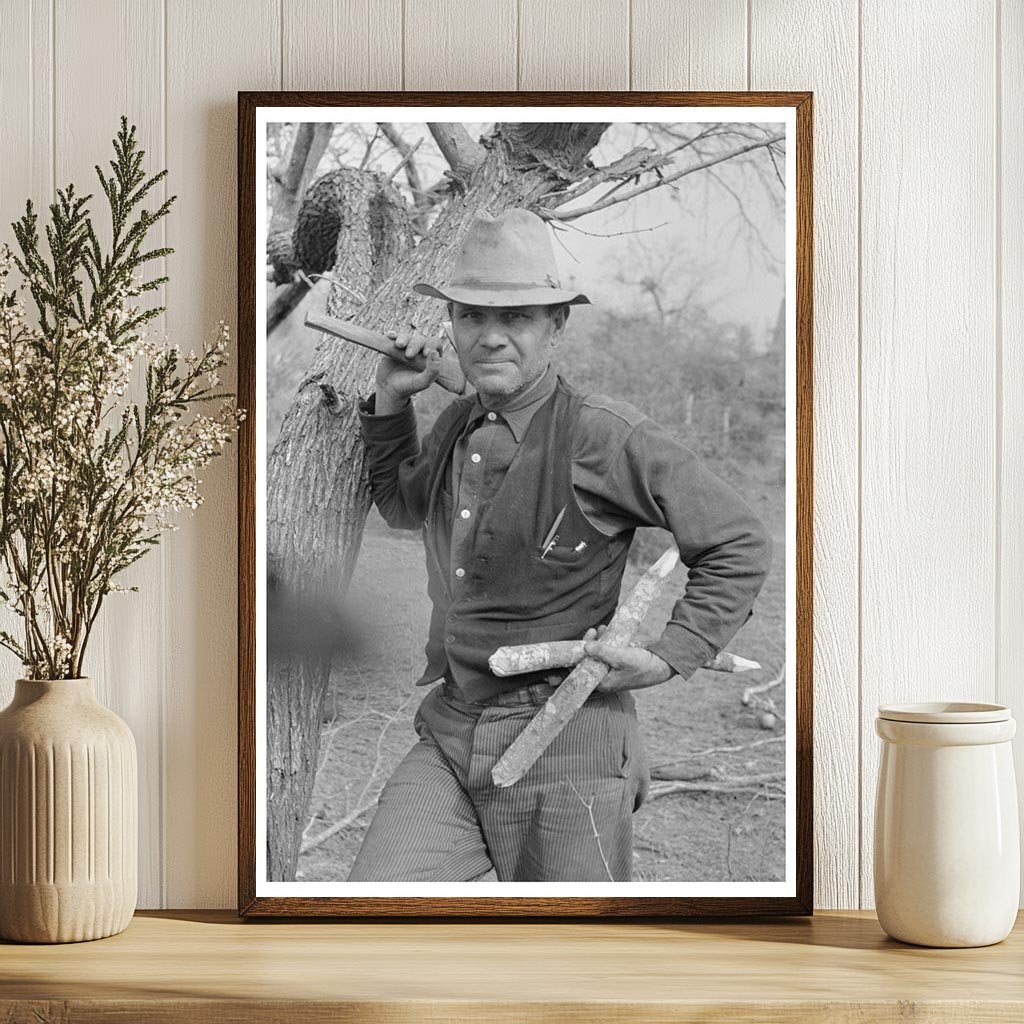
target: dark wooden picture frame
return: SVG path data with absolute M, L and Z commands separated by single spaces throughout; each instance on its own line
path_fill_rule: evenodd
M 240 92 L 238 98 L 238 403 L 251 412 L 242 424 L 239 440 L 238 487 L 239 580 L 238 601 L 238 899 L 240 916 L 416 917 L 627 918 L 812 914 L 813 903 L 812 770 L 812 536 L 813 532 L 812 397 L 812 95 L 806 92 L 388 93 Z M 788 107 L 795 111 L 795 139 L 787 139 L 787 161 L 793 161 L 795 177 L 795 294 L 785 296 L 795 313 L 795 401 L 795 578 L 796 610 L 795 708 L 787 707 L 787 717 L 795 720 L 795 883 L 793 896 L 662 897 L 658 896 L 413 896 L 322 896 L 257 894 L 257 692 L 257 644 L 267 640 L 257 635 L 257 588 L 266 584 L 257 577 L 256 486 L 257 430 L 257 275 L 259 266 L 256 204 L 265 202 L 265 183 L 257 181 L 257 111 L 264 107 L 387 107 Z

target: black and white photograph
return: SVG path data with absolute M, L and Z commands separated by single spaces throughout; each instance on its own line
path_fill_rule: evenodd
M 256 107 L 255 200 L 255 896 L 338 900 L 427 898 L 482 897 L 769 899 L 796 895 L 796 388 L 795 117 L 792 107 L 321 107 Z

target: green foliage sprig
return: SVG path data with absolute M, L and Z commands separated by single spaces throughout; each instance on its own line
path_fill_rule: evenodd
M 169 515 L 200 505 L 198 471 L 220 453 L 244 416 L 230 392 L 218 391 L 218 371 L 227 361 L 228 327 L 221 321 L 215 340 L 186 355 L 175 345 L 149 339 L 145 328 L 165 307 L 140 308 L 138 296 L 158 289 L 168 278 L 143 279 L 146 264 L 172 253 L 172 248 L 144 249 L 149 231 L 171 210 L 173 195 L 151 211 L 139 206 L 167 171 L 146 178 L 134 128 L 122 117 L 109 177 L 95 167 L 111 213 L 111 244 L 101 245 L 86 205 L 92 196 L 76 196 L 73 184 L 58 192 L 45 228 L 47 255 L 43 252 L 32 202 L 13 227 L 21 256 L 0 246 L 0 562 L 5 572 L 0 597 L 21 620 L 20 637 L 0 630 L 0 644 L 19 656 L 30 679 L 81 677 L 87 644 L 105 595 L 125 589 L 113 579 L 158 542 L 161 531 L 178 528 Z M 144 367 L 145 401 L 135 402 L 131 397 L 136 366 Z M 35 304 L 35 323 L 30 323 L 23 294 L 27 288 Z M 212 413 L 199 412 L 197 405 L 220 402 Z M 16 287 L 10 279 L 16 268 L 23 280 Z

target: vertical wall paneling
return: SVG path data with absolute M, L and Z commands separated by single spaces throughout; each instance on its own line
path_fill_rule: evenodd
M 871 855 L 878 743 L 873 724 L 877 704 L 895 701 L 953 698 L 990 700 L 995 692 L 995 494 L 994 141 L 994 10 L 992 2 L 916 5 L 890 0 L 864 0 L 862 12 L 862 430 L 861 434 L 862 794 L 862 904 L 872 905 Z
M 54 7 L 54 43 L 55 177 L 58 188 L 74 182 L 78 195 L 93 193 L 89 206 L 102 243 L 111 238 L 109 208 L 93 166 L 99 164 L 107 174 L 122 113 L 137 127 L 139 146 L 146 151 L 146 172 L 153 174 L 164 166 L 162 106 L 163 18 L 161 0 L 113 0 L 100 4 L 82 0 L 57 0 Z M 95 679 L 97 696 L 126 720 L 134 732 L 139 754 L 140 829 L 139 902 L 144 908 L 162 905 L 163 832 L 161 808 L 164 670 L 160 639 L 163 633 L 164 593 L 160 552 L 151 552 L 118 578 L 119 585 L 139 588 L 138 593 L 108 595 L 89 642 L 83 671 Z M 144 402 L 144 378 L 139 372 L 125 398 Z M 150 239 L 154 248 L 163 242 L 160 230 Z M 161 269 L 154 266 L 147 271 L 151 277 L 160 276 Z
M 282 87 L 287 90 L 399 90 L 402 86 L 402 0 L 282 0 L 283 59 Z
M 166 826 L 173 843 L 166 862 L 167 906 L 213 907 L 234 905 L 236 854 L 236 611 L 237 607 L 236 444 L 202 473 L 204 504 L 169 539 L 167 557 L 168 608 L 164 631 L 168 679 L 166 723 L 167 767 L 165 786 Z M 281 81 L 280 9 L 277 0 L 231 0 L 210 4 L 195 0 L 167 0 L 167 137 L 170 189 L 179 196 L 168 225 L 168 241 L 177 251 L 170 260 L 169 335 L 186 349 L 215 335 L 218 319 L 233 322 L 236 306 L 236 91 L 277 89 Z M 234 360 L 221 377 L 230 382 L 235 376 Z
M 1024 730 L 1024 559 L 1024 359 L 1024 141 L 1020 128 L 1024 123 L 1024 5 L 1014 0 L 1002 0 L 999 32 L 1000 56 L 999 119 L 1002 131 L 997 143 L 999 160 L 997 183 L 1001 190 L 997 215 L 1001 292 L 1000 296 L 1002 421 L 1001 436 L 1001 526 L 1000 605 L 997 700 L 1014 708 L 1020 731 L 1014 745 L 1021 807 L 1024 823 L 1024 739 L 1019 737 Z
M 514 90 L 516 86 L 516 0 L 404 0 L 404 89 L 411 90 Z
M 23 214 L 26 200 L 31 198 L 37 210 L 45 210 L 51 197 L 53 173 L 52 135 L 52 82 L 53 70 L 51 0 L 16 0 L 5 5 L 0 40 L 0 136 L 4 141 L 5 151 L 16 158 L 0 160 L 0 243 L 16 249 L 15 238 L 9 225 Z M 20 661 L 12 652 L 0 647 L 0 707 L 6 706 L 13 694 L 14 681 L 24 674 Z M 0 606 L 0 627 L 18 636 L 21 620 L 7 609 Z
M 624 90 L 630 88 L 630 21 L 628 0 L 519 0 L 519 88 L 523 90 Z
M 157 243 L 169 245 L 166 331 L 187 351 L 235 316 L 235 102 L 238 89 L 716 89 L 751 88 L 814 90 L 816 165 L 816 572 L 816 877 L 818 906 L 870 905 L 873 802 L 879 746 L 872 726 L 877 703 L 943 697 L 1002 700 L 1024 715 L 1024 344 L 1024 147 L 1024 7 L 1016 0 L 940 0 L 928 6 L 885 0 L 775 4 L 757 0 L 226 0 L 4 0 L 0 48 L 0 128 L 8 158 L 0 162 L 0 241 L 14 242 L 10 227 L 29 195 L 44 212 L 56 183 L 94 192 L 92 210 L 102 224 L 104 203 L 92 165 L 106 162 L 122 111 L 137 125 L 148 169 L 170 168 L 167 192 L 180 196 Z M 236 448 L 203 474 L 204 504 L 122 580 L 140 593 L 110 596 L 87 666 L 105 700 L 129 721 L 138 740 L 141 772 L 141 906 L 233 906 L 235 867 Z M 0 705 L 21 667 L 0 651 Z M 1017 743 L 1018 770 L 1024 779 L 1024 744 Z
M 631 88 L 638 90 L 740 90 L 746 87 L 747 59 L 746 30 L 747 0 L 632 0 L 631 49 Z M 785 20 L 783 10 L 779 20 Z
M 855 6 L 824 1 L 786 6 L 755 0 L 752 10 L 750 64 L 753 88 L 814 91 L 815 287 L 815 512 L 814 677 L 815 699 L 815 901 L 819 907 L 857 907 L 859 898 L 858 710 L 857 501 L 858 344 L 857 325 L 857 14 Z M 831 41 L 829 47 L 805 45 L 808 38 Z

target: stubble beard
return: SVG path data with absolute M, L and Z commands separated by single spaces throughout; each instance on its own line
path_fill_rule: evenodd
M 514 374 L 492 382 L 483 381 L 484 387 L 475 385 L 482 404 L 486 407 L 490 404 L 505 404 L 537 383 L 547 370 L 547 363 L 537 368 L 528 379 L 520 366 L 516 366 Z

